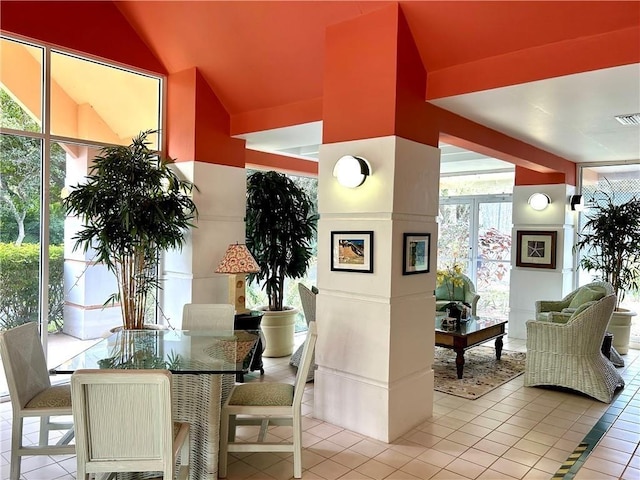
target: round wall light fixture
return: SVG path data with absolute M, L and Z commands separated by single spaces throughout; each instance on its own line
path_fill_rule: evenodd
M 362 157 L 347 155 L 340 158 L 336 163 L 333 170 L 333 174 L 341 185 L 350 188 L 355 188 L 363 184 L 368 176 L 371 175 L 371 167 L 368 161 Z
M 539 211 L 543 210 L 552 202 L 549 196 L 543 193 L 534 193 L 529 197 L 528 202 L 532 209 Z
M 580 211 L 584 210 L 585 206 L 584 202 L 584 198 L 582 195 L 578 194 L 579 195 L 572 195 L 570 198 L 570 207 L 572 211 Z

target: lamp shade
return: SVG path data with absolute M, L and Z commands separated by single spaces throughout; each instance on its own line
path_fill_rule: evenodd
M 235 274 L 241 274 L 256 273 L 260 271 L 260 268 L 245 244 L 231 244 L 228 247 L 223 258 L 214 273 Z

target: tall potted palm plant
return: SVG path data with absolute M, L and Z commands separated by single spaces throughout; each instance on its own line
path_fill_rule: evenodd
M 583 251 L 584 254 L 580 260 L 580 265 L 584 270 L 595 272 L 599 280 L 609 282 L 614 288 L 617 298 L 616 310 L 607 329 L 614 335 L 613 344 L 621 355 L 627 353 L 629 341 L 631 320 L 636 313 L 620 308 L 620 302 L 625 298 L 625 293 L 638 290 L 640 286 L 640 200 L 635 196 L 625 202 L 616 202 L 613 194 L 599 190 L 595 194 L 586 215 L 587 219 L 573 251 Z
M 129 146 L 112 146 L 103 148 L 91 167 L 85 183 L 73 187 L 63 202 L 67 214 L 78 216 L 82 222 L 82 226 L 73 238 L 75 242 L 74 249 L 81 248 L 85 253 L 91 249 L 95 252 L 95 260 L 104 264 L 116 276 L 118 291 L 110 296 L 104 304 L 116 302 L 120 304 L 124 329 L 143 329 L 148 295 L 158 287 L 157 268 L 160 252 L 173 248 L 181 248 L 185 241 L 185 235 L 198 211 L 190 195 L 195 186 L 190 182 L 179 178 L 171 167 L 173 159 L 161 157 L 158 152 L 149 148 L 148 136 L 158 132 L 150 130 L 140 133 Z
M 258 171 L 251 174 L 247 181 L 246 228 L 246 244 L 260 267 L 260 271 L 250 275 L 250 279 L 262 282 L 270 304 L 261 309 L 265 311 L 261 324 L 265 336 L 266 346 L 263 356 L 278 357 L 292 354 L 294 343 L 295 309 L 284 304 L 284 283 L 286 278 L 294 279 L 302 277 L 308 269 L 312 255 L 311 243 L 316 230 L 317 216 L 313 212 L 313 204 L 306 192 L 285 175 L 274 171 L 262 172 Z

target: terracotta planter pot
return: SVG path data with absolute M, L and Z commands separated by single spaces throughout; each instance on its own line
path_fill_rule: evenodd
M 261 308 L 260 310 L 264 312 L 261 323 L 261 328 L 265 338 L 266 347 L 262 355 L 264 357 L 281 357 L 291 355 L 293 351 L 294 345 L 295 321 L 298 310 L 291 307 L 285 307 L 289 309 L 282 311 L 271 311 Z

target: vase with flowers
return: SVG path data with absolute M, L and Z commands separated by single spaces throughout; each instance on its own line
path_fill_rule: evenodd
M 445 265 L 443 269 L 438 269 L 436 273 L 436 309 L 442 311 L 447 311 L 447 316 L 458 320 L 466 320 L 472 312 L 472 303 L 474 306 L 479 297 L 475 292 L 472 282 L 463 273 L 462 264 L 454 260 L 451 264 Z

